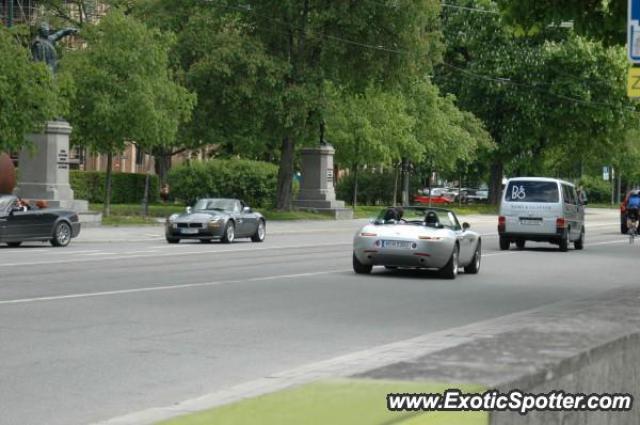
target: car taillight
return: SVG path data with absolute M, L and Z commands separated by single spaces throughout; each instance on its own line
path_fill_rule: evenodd
M 556 228 L 559 229 L 564 229 L 566 226 L 566 220 L 563 218 L 557 218 L 556 223 Z
M 503 233 L 505 230 L 506 222 L 506 218 L 503 216 L 499 216 L 498 219 L 498 231 L 499 233 Z
M 376 237 L 377 235 L 376 233 L 364 232 L 363 231 L 360 235 L 360 236 L 365 237 Z

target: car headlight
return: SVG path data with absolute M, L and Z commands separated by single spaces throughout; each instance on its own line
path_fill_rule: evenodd
M 220 217 L 216 217 L 209 220 L 208 225 L 214 227 L 219 225 L 223 220 L 224 219 Z
M 167 222 L 171 222 L 175 221 L 175 219 L 180 215 L 176 213 L 174 214 L 173 214 L 167 218 Z

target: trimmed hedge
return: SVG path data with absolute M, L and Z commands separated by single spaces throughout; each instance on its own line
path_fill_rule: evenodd
M 611 183 L 603 180 L 600 176 L 587 176 L 585 175 L 579 180 L 578 184 L 582 186 L 586 193 L 588 203 L 609 203 L 611 199 Z
M 93 203 L 100 203 L 104 202 L 106 178 L 106 172 L 82 171 L 77 171 L 71 170 L 69 176 L 71 188 L 73 189 L 75 198 L 86 200 Z M 114 204 L 123 204 L 142 203 L 144 195 L 145 174 L 127 173 L 112 173 L 112 197 L 111 202 Z M 155 175 L 150 175 L 149 198 L 150 203 L 158 202 L 159 198 L 159 178 Z
M 257 161 L 233 159 L 235 160 L 211 160 L 204 162 L 195 162 L 173 168 L 169 174 L 169 183 L 172 196 L 189 204 L 202 197 L 218 197 L 239 198 L 251 206 L 260 207 L 268 207 L 272 205 L 275 199 L 278 169 L 276 165 L 269 163 Z
M 381 173 L 366 172 L 360 171 L 358 174 L 358 197 L 357 201 L 358 205 L 389 205 L 393 204 L 393 196 L 395 179 L 395 175 L 394 171 Z M 343 200 L 350 204 L 353 204 L 353 175 L 346 175 L 339 180 L 336 187 L 336 194 L 338 199 Z M 410 198 L 413 198 L 413 194 L 422 187 L 420 180 L 417 176 L 412 175 L 410 178 Z M 401 197 L 402 185 L 402 179 L 399 175 L 398 184 L 398 197 Z

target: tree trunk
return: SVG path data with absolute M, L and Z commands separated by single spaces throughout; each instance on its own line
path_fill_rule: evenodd
M 398 184 L 399 180 L 399 173 L 400 169 L 398 165 L 396 165 L 395 170 L 394 184 L 393 193 L 393 199 L 392 206 L 396 207 L 397 203 Z
M 402 202 L 403 206 L 407 207 L 410 203 L 409 198 L 409 162 L 408 158 L 402 158 L 403 176 L 403 183 L 402 198 Z
M 490 204 L 494 205 L 498 205 L 499 203 L 502 191 L 503 165 L 501 161 L 497 160 L 492 163 L 490 173 L 489 194 L 489 198 Z
M 432 180 L 433 176 L 433 161 L 430 161 L 429 174 L 428 181 L 429 199 L 428 206 L 431 207 L 432 205 L 432 188 L 433 184 Z
M 109 217 L 111 211 L 112 177 L 113 153 L 110 151 L 107 155 L 106 182 L 105 180 L 105 196 L 103 210 L 103 214 L 105 217 Z
M 353 168 L 353 200 L 352 204 L 354 211 L 357 205 L 358 184 L 358 164 L 356 163 Z
M 171 154 L 164 151 L 162 152 L 154 156 L 155 161 L 155 171 L 159 178 L 161 186 L 167 184 L 168 178 L 168 173 L 171 168 Z
M 292 202 L 292 185 L 294 162 L 294 142 L 290 136 L 285 136 L 282 141 L 281 150 L 281 157 L 279 167 L 277 183 L 276 204 L 276 209 L 281 210 L 290 210 Z

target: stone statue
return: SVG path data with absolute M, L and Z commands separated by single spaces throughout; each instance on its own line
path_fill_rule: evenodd
M 326 147 L 330 147 L 332 146 L 330 142 L 324 138 L 325 128 L 325 123 L 323 119 L 320 124 L 320 146 Z
M 55 47 L 55 43 L 62 38 L 69 35 L 77 33 L 77 29 L 70 27 L 51 33 L 48 23 L 44 22 L 39 25 L 38 34 L 31 44 L 31 51 L 33 60 L 45 62 L 53 74 L 55 74 L 57 66 L 57 53 Z

